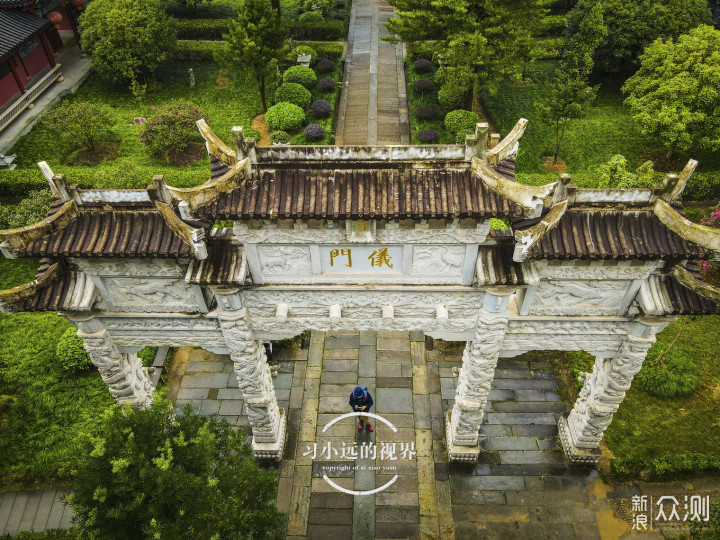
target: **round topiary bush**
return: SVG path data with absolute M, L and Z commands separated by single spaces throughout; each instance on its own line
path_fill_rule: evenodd
M 63 333 L 56 346 L 56 355 L 63 369 L 72 372 L 76 372 L 89 369 L 92 365 L 90 358 L 84 347 L 82 339 L 77 336 L 77 329 L 73 328 L 69 328 Z
M 320 23 L 324 21 L 321 11 L 309 11 L 300 15 L 298 19 L 300 23 L 306 23 L 310 24 L 315 23 Z
M 300 107 L 305 108 L 310 104 L 311 98 L 311 92 L 301 85 L 296 83 L 284 83 L 278 87 L 274 95 L 275 103 L 286 102 L 292 103 Z
M 318 85 L 319 89 L 323 92 L 329 92 L 335 89 L 336 83 L 334 79 L 330 78 L 323 78 L 318 81 Z
M 436 113 L 434 109 L 430 107 L 419 107 L 414 111 L 414 115 L 417 119 L 424 120 L 430 120 L 434 118 Z
M 431 70 L 432 64 L 428 59 L 421 58 L 415 61 L 414 64 L 415 71 L 418 73 L 426 73 Z
M 643 391 L 653 396 L 663 398 L 673 398 L 687 396 L 693 394 L 699 385 L 699 369 L 681 349 L 675 346 L 668 350 L 662 343 L 656 343 L 650 349 L 641 370 L 636 377 L 638 387 Z
M 318 124 L 310 124 L 305 127 L 304 132 L 305 136 L 310 140 L 319 140 L 324 136 L 325 132 L 323 127 Z
M 333 71 L 334 67 L 334 61 L 327 59 L 321 59 L 315 67 L 316 72 L 321 73 L 329 73 Z
M 310 67 L 298 65 L 288 68 L 283 74 L 283 83 L 296 83 L 300 84 L 310 90 L 315 84 L 317 80 L 317 77 L 314 71 Z
M 450 111 L 457 109 L 461 109 L 466 101 L 467 91 L 466 89 L 456 85 L 444 84 L 438 92 L 438 101 L 443 110 Z
M 479 122 L 479 116 L 475 112 L 459 109 L 449 112 L 445 117 L 444 122 L 446 129 L 456 136 L 456 142 L 461 143 L 465 141 L 465 136 L 470 133 L 474 133 L 476 124 Z
M 316 62 L 317 58 L 317 52 L 311 47 L 307 45 L 301 45 L 293 49 L 294 61 L 297 61 L 297 57 L 301 55 L 311 55 L 310 64 L 312 65 Z
M 423 143 L 435 143 L 438 139 L 438 134 L 436 130 L 429 129 L 418 132 L 418 140 Z
M 311 107 L 315 115 L 320 118 L 328 117 L 332 112 L 332 106 L 328 101 L 320 99 L 313 102 Z
M 413 89 L 416 93 L 423 94 L 427 93 L 431 91 L 433 87 L 433 83 L 430 80 L 423 78 L 416 80 L 413 84 Z
M 270 142 L 273 144 L 288 144 L 290 141 L 290 137 L 288 133 L 282 130 L 278 130 L 271 133 L 270 138 Z
M 288 131 L 294 131 L 300 128 L 304 120 L 304 113 L 302 108 L 294 104 L 286 102 L 282 102 L 270 107 L 266 113 L 266 122 L 269 128 L 273 131 L 279 130 Z
M 346 17 L 345 16 L 343 13 L 339 12 L 335 12 L 334 14 L 333 12 L 332 18 L 335 20 L 339 20 L 344 21 Z

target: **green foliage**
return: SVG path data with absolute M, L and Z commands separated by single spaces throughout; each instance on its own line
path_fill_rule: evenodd
M 641 370 L 636 377 L 638 386 L 643 391 L 653 396 L 663 398 L 674 398 L 693 394 L 696 390 L 699 383 L 699 369 L 695 365 L 680 348 L 672 346 L 668 349 L 666 346 L 656 343 L 651 348 Z
M 196 41 L 188 40 L 186 41 L 178 41 L 177 47 L 174 54 L 174 59 L 185 61 L 208 61 L 212 62 L 215 58 L 222 54 L 226 44 L 219 41 Z
M 421 143 L 418 137 L 420 132 L 428 130 L 435 130 L 439 136 L 438 143 L 443 144 L 453 144 L 455 139 L 453 135 L 444 129 L 443 115 L 440 111 L 438 99 L 439 92 L 435 89 L 440 85 L 435 85 L 431 91 L 426 93 L 417 93 L 413 87 L 416 81 L 422 78 L 437 79 L 435 65 L 431 64 L 426 70 L 421 63 L 421 73 L 415 69 L 413 58 L 408 58 L 405 63 L 406 75 L 408 86 L 408 98 L 412 122 L 411 127 L 413 144 Z M 433 113 L 431 118 L 423 117 L 426 109 L 431 109 Z M 417 116 L 420 111 L 420 117 Z
M 270 138 L 270 143 L 284 144 L 288 144 L 290 141 L 290 136 L 286 131 L 278 130 L 271 133 Z
M 325 21 L 320 11 L 309 11 L 300 15 L 298 19 L 300 23 L 305 24 L 321 23 Z
M 176 42 L 174 22 L 166 16 L 160 0 L 94 0 L 87 7 L 80 18 L 79 29 L 82 39 L 83 49 L 90 57 L 91 64 L 96 71 L 108 80 L 127 83 L 146 81 L 159 65 L 171 58 Z
M 595 358 L 591 355 L 583 351 L 569 351 L 566 353 L 570 366 L 570 371 L 574 381 L 576 389 L 579 390 L 583 387 L 583 382 L 580 377 L 580 373 L 591 373 L 593 370 L 595 362 Z
M 148 410 L 114 407 L 103 416 L 102 433 L 83 440 L 84 458 L 68 499 L 78 518 L 78 527 L 83 535 L 96 538 L 133 539 L 140 537 L 153 538 L 279 538 L 283 518 L 273 501 L 276 495 L 276 471 L 258 468 L 242 430 L 234 430 L 228 423 L 196 416 L 188 406 L 181 415 L 174 417 L 172 403 L 158 394 Z
M 278 87 L 275 93 L 274 98 L 275 103 L 284 102 L 292 103 L 302 108 L 306 108 L 309 104 L 311 99 L 311 95 L 310 91 L 300 84 L 292 82 L 288 83 L 284 83 Z
M 509 223 L 507 223 L 505 219 L 491 218 L 490 223 L 490 225 L 491 229 L 495 229 L 499 230 L 506 229 L 510 229 L 510 227 Z
M 324 13 L 328 13 L 330 9 L 335 6 L 335 0 L 304 0 L 303 4 L 303 8 L 305 12 L 310 12 L 314 10 L 319 10 Z
M 63 370 L 56 360 L 56 346 L 63 333 L 72 326 L 64 319 L 54 314 L 19 313 L 0 315 L 0 381 L 1 394 L 14 395 L 17 401 L 8 414 L 9 421 L 0 438 L 0 476 L 4 485 L 53 480 L 66 480 L 72 477 L 82 451 L 80 434 L 96 431 L 102 412 L 114 402 L 106 386 L 96 371 L 85 374 L 71 374 Z
M 266 114 L 266 121 L 271 130 L 295 131 L 300 128 L 305 118 L 303 110 L 298 106 L 291 103 L 281 102 L 269 108 Z
M 7 259 L 3 257 L 0 260 L 0 290 L 8 289 L 28 283 L 34 279 L 38 269 L 38 259 L 30 258 Z
M 58 140 L 74 148 L 87 148 L 95 151 L 98 144 L 113 141 L 114 135 L 109 127 L 112 123 L 113 113 L 112 109 L 103 103 L 74 100 L 63 100 L 47 112 L 42 118 L 42 126 Z
M 317 52 L 317 56 L 319 60 L 326 59 L 337 61 L 341 59 L 343 52 L 343 42 L 313 41 L 305 41 L 301 47 L 308 46 Z M 296 54 L 295 59 L 298 58 Z M 298 46 L 294 49 L 297 50 Z
M 182 7 L 188 7 L 193 9 L 196 14 L 200 5 L 204 2 L 208 2 L 209 4 L 213 0 L 174 0 Z
M 300 55 L 311 55 L 310 64 L 314 65 L 318 58 L 318 54 L 316 50 L 312 47 L 307 45 L 301 45 L 294 48 L 292 52 L 294 56 L 293 60 L 297 62 L 297 57 Z
M 666 41 L 658 40 L 647 47 L 641 58 L 641 68 L 624 84 L 623 91 L 628 95 L 626 102 L 630 107 L 634 117 L 643 127 L 643 132 L 659 139 L 669 148 L 668 157 L 678 148 L 683 150 L 700 149 L 713 151 L 720 148 L 720 31 L 708 26 L 701 26 L 674 41 L 670 39 Z
M 649 472 L 652 479 L 658 481 L 681 477 L 685 473 L 695 473 L 704 472 L 711 473 L 720 471 L 720 452 L 703 453 L 679 454 L 648 459 L 632 456 L 623 456 L 611 459 L 610 464 L 613 475 L 620 479 L 639 478 L 643 472 Z M 712 536 L 708 538 L 714 540 L 718 537 Z
M 144 348 L 137 353 L 138 358 L 141 360 L 144 367 L 150 367 L 154 360 L 158 350 L 158 347 L 148 347 L 150 346 Z
M 444 122 L 445 126 L 456 138 L 456 142 L 462 145 L 465 141 L 465 135 L 474 133 L 476 125 L 479 121 L 479 117 L 478 114 L 467 110 L 458 109 L 449 112 L 445 117 Z
M 637 60 L 643 49 L 658 38 L 676 38 L 701 24 L 710 24 L 710 16 L 707 0 L 637 0 L 630 2 L 623 0 L 580 0 L 575 8 L 568 16 L 568 32 L 572 35 L 576 30 L 579 22 L 599 4 L 602 8 L 602 13 L 607 32 L 595 52 L 594 57 L 599 68 L 604 72 L 617 72 L 635 69 Z
M 88 354 L 84 348 L 83 342 L 81 338 L 77 336 L 77 330 L 74 328 L 69 328 L 62 335 L 57 344 L 56 351 L 56 355 L 63 369 L 72 372 L 76 372 L 86 370 L 93 366 Z
M 310 67 L 299 65 L 288 68 L 283 74 L 283 83 L 296 83 L 301 85 L 308 89 L 312 89 L 317 81 L 317 77 L 314 71 Z
M 565 41 L 565 56 L 563 60 L 563 69 L 576 72 L 583 77 L 587 77 L 593 69 L 594 65 L 593 55 L 595 51 L 607 35 L 608 31 L 605 25 L 601 3 L 596 3 L 584 12 L 574 11 L 568 18 L 568 23 L 572 31 Z
M 74 529 L 50 529 L 42 532 L 20 531 L 15 535 L 11 537 L 9 534 L 0 537 L 3 540 L 54 540 L 79 540 L 78 530 Z
M 634 173 L 627 170 L 627 159 L 621 155 L 615 155 L 606 163 L 602 164 L 597 168 L 600 175 L 597 185 L 598 188 L 618 188 L 622 189 L 637 188 L 647 188 L 651 186 L 655 177 L 655 173 L 653 169 L 653 162 L 647 161 L 638 167 Z
M 193 103 L 184 99 L 179 99 L 159 107 L 152 107 L 152 114 L 142 125 L 139 132 L 139 139 L 153 155 L 162 156 L 171 161 L 176 161 L 187 149 L 191 142 L 199 139 L 199 134 L 197 130 L 196 121 L 203 118 L 208 122 L 208 114 Z
M 466 105 L 468 98 L 469 90 L 465 87 L 449 82 L 442 85 L 437 95 L 438 102 L 441 108 L 446 111 L 449 111 L 461 108 Z
M 710 505 L 710 518 L 708 522 L 694 520 L 690 522 L 690 536 L 691 540 L 717 540 L 720 536 L 720 501 L 713 501 Z
M 29 196 L 21 201 L 18 206 L 6 205 L 0 206 L 0 229 L 8 229 L 22 227 L 39 222 L 47 217 L 52 196 L 49 190 L 45 189 L 30 192 Z
M 273 76 L 279 63 L 285 56 L 287 49 L 285 42 L 288 36 L 287 26 L 280 15 L 274 10 L 266 0 L 246 0 L 238 9 L 237 19 L 231 21 L 228 34 L 222 35 L 226 41 L 226 47 L 218 56 L 219 60 L 235 72 L 244 72 L 248 71 L 253 75 L 257 82 L 263 109 L 267 112 L 266 85 L 267 79 Z
M 181 19 L 176 22 L 177 30 L 177 36 L 179 40 L 222 40 L 222 34 L 228 32 L 228 19 Z
M 338 40 L 342 40 L 345 34 L 345 26 L 343 21 L 334 20 L 319 22 L 304 22 L 294 21 L 289 23 L 289 32 L 291 37 L 296 40 L 334 41 Z

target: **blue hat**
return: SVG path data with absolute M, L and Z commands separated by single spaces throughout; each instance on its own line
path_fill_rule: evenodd
M 363 396 L 364 395 L 364 391 L 363 390 L 360 386 L 356 386 L 353 392 L 353 395 L 357 398 L 359 398 Z

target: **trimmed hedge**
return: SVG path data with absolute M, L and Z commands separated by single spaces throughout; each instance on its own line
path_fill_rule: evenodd
M 305 24 L 311 24 L 320 23 L 324 22 L 324 18 L 321 12 L 317 11 L 307 11 L 309 12 L 302 13 L 299 17 L 299 22 Z
M 649 471 L 652 478 L 657 480 L 675 477 L 685 473 L 698 473 L 708 471 L 720 471 L 720 453 L 695 453 L 661 457 L 648 460 L 632 456 L 626 457 L 612 458 L 610 462 L 611 470 L 616 477 L 624 479 L 638 477 L 645 471 Z
M 291 21 L 289 24 L 290 37 L 297 40 L 335 41 L 343 39 L 345 34 L 345 27 L 343 21 L 332 20 L 322 22 L 310 23 L 306 23 L 298 21 Z
M 275 103 L 286 102 L 292 103 L 300 107 L 305 108 L 310 104 L 311 98 L 311 92 L 300 84 L 294 83 L 282 83 L 275 92 L 274 97 Z
M 182 19 L 177 21 L 177 36 L 179 40 L 223 40 L 222 35 L 228 33 L 229 27 L 228 23 L 230 19 Z
M 319 60 L 328 59 L 334 61 L 340 60 L 342 56 L 344 48 L 343 42 L 317 41 L 305 41 L 301 43 L 298 43 L 298 46 L 311 46 L 317 53 Z
M 178 40 L 176 49 L 174 53 L 175 60 L 190 61 L 214 61 L 214 52 L 220 52 L 224 47 L 224 43 L 219 41 L 204 41 Z
M 283 74 L 282 78 L 284 83 L 296 83 L 301 85 L 310 90 L 317 82 L 317 77 L 315 73 L 311 68 L 301 65 L 296 65 L 287 69 Z

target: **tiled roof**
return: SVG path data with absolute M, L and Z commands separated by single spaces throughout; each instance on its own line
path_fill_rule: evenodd
M 681 283 L 674 276 L 666 275 L 657 278 L 661 287 L 664 291 L 664 299 L 669 302 L 673 309 L 669 314 L 709 314 L 720 313 L 720 304 L 699 294 Z
M 528 259 L 671 259 L 697 258 L 700 253 L 698 246 L 685 240 L 664 226 L 652 211 L 569 209 L 563 216 L 558 224 L 534 244 L 528 252 Z M 527 229 L 540 219 L 518 220 L 513 224 L 516 230 Z
M 247 275 L 247 265 L 242 248 L 227 241 L 216 241 L 210 246 L 208 257 L 202 260 L 192 260 L 186 276 L 186 281 L 191 284 L 208 285 L 242 285 Z
M 522 263 L 514 262 L 512 258 L 513 252 L 513 248 L 512 244 L 495 246 L 480 246 L 478 254 L 477 273 L 478 286 L 510 285 L 525 284 L 525 274 Z
M 4 9 L 0 9 L 0 60 L 15 51 L 41 32 L 46 27 L 51 26 L 50 22 L 38 15 L 15 9 L 11 10 Z

